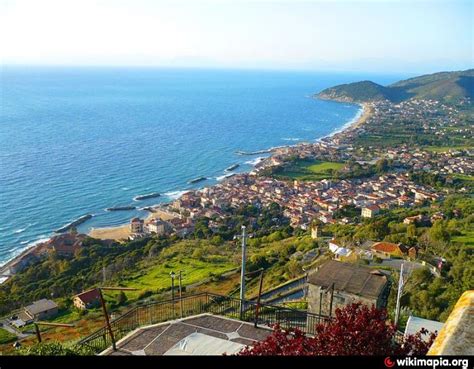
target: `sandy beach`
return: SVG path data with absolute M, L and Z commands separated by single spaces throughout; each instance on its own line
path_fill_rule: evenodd
M 125 241 L 129 239 L 130 233 L 130 229 L 129 224 L 124 224 L 122 225 L 113 227 L 95 228 L 91 229 L 88 235 L 94 238 L 105 240 L 106 239 L 110 239 L 118 241 Z M 174 217 L 172 214 L 157 207 L 152 207 L 153 211 L 147 216 L 146 221 L 154 218 L 158 218 L 166 221 L 171 219 Z
M 353 128 L 358 128 L 364 124 L 367 120 L 373 113 L 373 109 L 370 105 L 366 103 L 362 103 L 361 105 L 363 109 L 362 115 L 360 117 L 354 124 L 352 127 Z

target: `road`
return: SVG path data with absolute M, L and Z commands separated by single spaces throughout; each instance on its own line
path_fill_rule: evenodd
M 11 333 L 15 335 L 20 339 L 30 336 L 27 334 L 23 333 L 13 326 L 9 324 L 9 320 L 7 319 L 2 319 L 4 320 L 0 320 L 0 323 L 2 323 L 1 329 L 2 328 Z

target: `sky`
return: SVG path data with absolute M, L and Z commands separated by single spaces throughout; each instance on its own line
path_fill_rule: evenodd
M 465 69 L 473 67 L 474 56 L 473 43 L 474 1 L 448 0 L 236 0 L 0 0 L 0 60 L 3 65 L 61 65 L 148 66 L 323 70 L 410 73 Z

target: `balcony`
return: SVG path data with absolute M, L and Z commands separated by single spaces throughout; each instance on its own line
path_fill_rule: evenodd
M 213 321 L 213 326 L 209 327 L 209 322 L 202 326 L 202 322 L 193 324 L 197 330 L 211 330 L 217 332 L 217 337 L 227 334 L 233 334 L 236 342 L 249 344 L 253 340 L 263 339 L 271 326 L 278 323 L 282 328 L 297 328 L 310 335 L 314 335 L 316 324 L 328 321 L 329 317 L 310 313 L 300 310 L 265 304 L 258 304 L 252 301 L 246 301 L 242 304 L 240 299 L 209 293 L 201 293 L 186 296 L 180 299 L 153 302 L 134 307 L 119 317 L 111 321 L 111 327 L 117 345 L 117 353 L 124 352 L 130 354 L 130 350 L 123 349 L 126 345 L 130 346 L 130 341 L 134 339 L 134 334 L 142 332 L 148 328 L 161 329 L 156 325 L 160 323 L 178 321 L 182 326 L 189 325 L 189 317 L 210 316 L 222 317 L 227 319 L 216 319 L 206 318 L 206 321 Z M 112 347 L 112 337 L 105 326 L 80 341 L 77 345 L 87 347 L 95 353 L 114 354 Z M 226 332 L 222 330 L 222 326 L 239 322 L 245 330 L 245 334 L 239 329 Z M 141 353 L 149 342 L 145 340 L 142 345 L 137 335 L 136 340 L 135 351 Z M 151 354 L 157 354 L 156 350 Z

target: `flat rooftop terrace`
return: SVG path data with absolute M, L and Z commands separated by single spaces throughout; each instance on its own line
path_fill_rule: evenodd
M 117 342 L 117 351 L 113 351 L 111 347 L 102 352 L 101 355 L 159 355 L 212 355 L 233 354 L 238 352 L 246 346 L 252 346 L 255 342 L 263 340 L 272 333 L 271 329 L 260 326 L 255 329 L 254 324 L 226 317 L 205 313 L 199 315 L 138 328 Z

